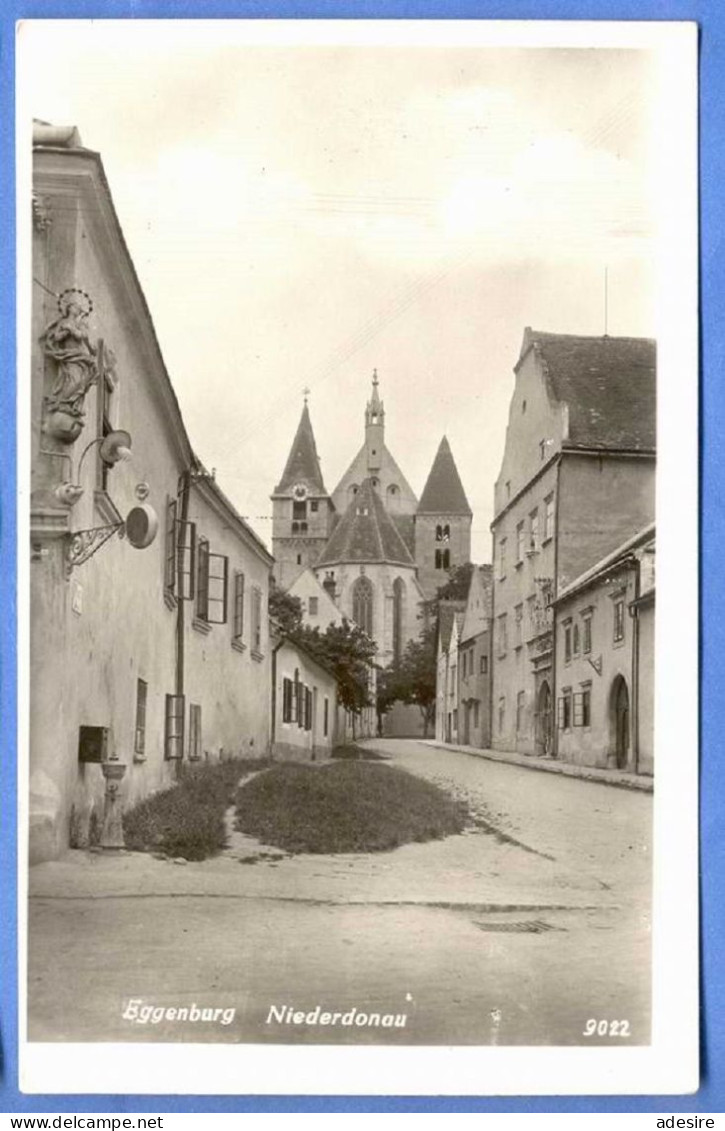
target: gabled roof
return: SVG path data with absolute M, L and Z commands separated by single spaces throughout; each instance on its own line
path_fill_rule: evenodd
M 315 566 L 329 565 L 342 562 L 379 563 L 384 562 L 414 567 L 414 561 L 372 484 L 371 478 L 366 478 L 363 482 L 344 515 L 338 523 Z
M 440 602 L 438 617 L 438 629 L 439 649 L 445 652 L 449 650 L 453 633 L 454 626 L 458 626 L 459 632 L 462 625 L 465 606 L 465 601 Z
M 319 459 L 307 403 L 305 403 L 294 439 L 281 480 L 275 489 L 274 494 L 289 492 L 296 483 L 304 483 L 311 492 L 326 495 Z
M 417 514 L 459 514 L 468 515 L 472 513 L 446 436 L 441 441 L 417 508 Z
M 554 601 L 554 605 L 559 605 L 576 593 L 599 580 L 610 571 L 633 557 L 636 551 L 646 544 L 654 542 L 656 531 L 656 525 L 654 521 L 641 529 L 576 578 L 561 590 Z
M 550 396 L 568 406 L 568 435 L 564 446 L 595 448 L 652 451 L 656 448 L 656 343 L 653 339 L 620 337 L 591 337 L 546 333 L 526 329 L 522 354 L 532 346 L 541 360 Z

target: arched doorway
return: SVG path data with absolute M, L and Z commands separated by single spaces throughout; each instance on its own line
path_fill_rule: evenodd
M 547 755 L 551 753 L 552 747 L 552 720 L 551 693 L 548 681 L 544 680 L 541 685 L 538 694 L 536 716 L 536 753 L 542 755 Z
M 623 676 L 619 675 L 613 682 L 610 703 L 610 713 L 612 733 L 612 743 L 617 768 L 626 769 L 629 756 L 629 694 L 627 684 Z

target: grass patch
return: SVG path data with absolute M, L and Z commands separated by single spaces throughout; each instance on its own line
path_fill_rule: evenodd
M 399 769 L 366 761 L 345 760 L 319 767 L 292 763 L 278 765 L 239 788 L 236 800 L 237 828 L 266 844 L 294 853 L 351 853 L 387 851 L 406 843 L 432 840 L 461 832 L 469 821 L 468 808 L 436 786 Z
M 354 743 L 335 746 L 332 752 L 331 757 L 338 760 L 351 761 L 361 760 L 368 761 L 386 761 L 385 756 L 371 749 L 361 747 Z
M 135 851 L 159 852 L 189 860 L 201 860 L 220 852 L 226 846 L 225 811 L 233 803 L 236 786 L 243 775 L 266 767 L 269 761 L 260 760 L 230 760 L 213 764 L 203 763 L 196 765 L 182 764 L 180 781 L 171 788 L 152 794 L 123 815 L 124 838 L 126 847 Z

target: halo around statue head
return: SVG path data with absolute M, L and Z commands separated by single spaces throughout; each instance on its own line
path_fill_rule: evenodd
M 85 290 L 78 288 L 67 288 L 58 295 L 57 304 L 59 312 L 62 316 L 66 316 L 71 305 L 75 305 L 79 307 L 84 315 L 88 316 L 93 311 L 93 302 L 90 296 Z

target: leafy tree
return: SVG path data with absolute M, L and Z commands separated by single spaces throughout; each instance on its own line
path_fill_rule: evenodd
M 427 735 L 435 717 L 436 691 L 436 663 L 437 623 L 426 623 L 419 637 L 408 642 L 398 662 L 383 670 L 378 676 L 378 696 L 377 705 L 379 714 L 385 713 L 396 700 L 404 703 L 418 705 L 423 718 L 424 734 Z
M 292 640 L 296 641 L 324 665 L 333 671 L 337 680 L 339 700 L 346 709 L 356 714 L 371 703 L 370 688 L 373 661 L 376 654 L 376 645 L 359 627 L 346 619 L 339 625 L 330 624 L 324 633 L 317 627 L 302 626 L 290 635 Z
M 290 594 L 277 585 L 272 577 L 270 579 L 268 606 L 269 615 L 282 635 L 291 636 L 300 631 L 302 627 L 302 605 L 300 599 Z

